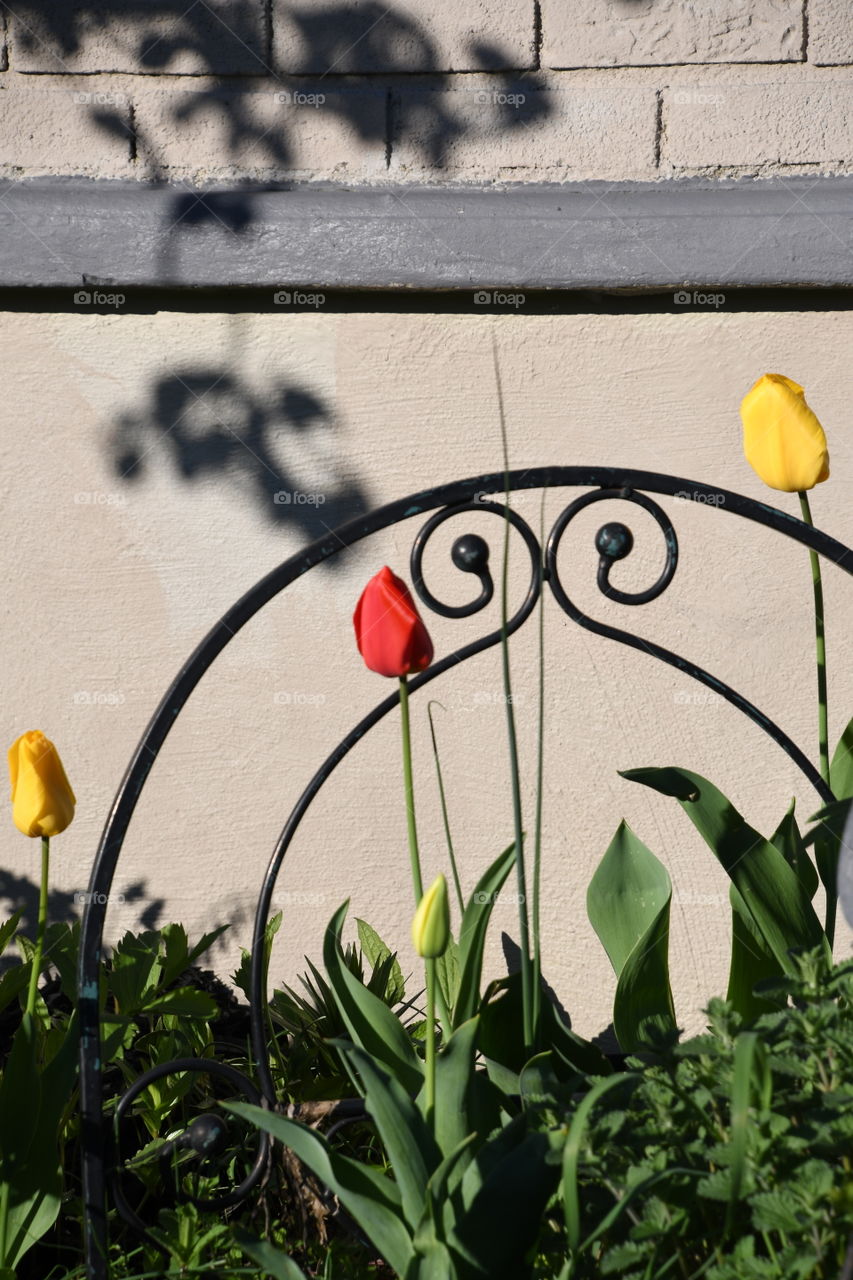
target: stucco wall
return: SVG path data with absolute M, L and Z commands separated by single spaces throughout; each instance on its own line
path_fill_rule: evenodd
M 853 17 L 846 0 L 703 0 L 583 0 L 481 0 L 464 6 L 450 0 L 424 2 L 237 0 L 160 0 L 142 5 L 131 0 L 18 0 L 8 8 L 0 76 L 0 175 L 67 174 L 193 181 L 320 179 L 367 182 L 678 177 L 689 174 L 721 175 L 850 172 L 853 149 L 853 113 L 849 69 L 853 59 Z
M 73 910 L 73 892 L 83 890 L 109 803 L 130 753 L 169 680 L 217 617 L 262 574 L 343 515 L 442 481 L 501 467 L 492 341 L 496 343 L 504 385 L 512 465 L 603 463 L 657 469 L 708 481 L 796 510 L 796 498 L 768 494 L 741 457 L 738 400 L 759 372 L 775 367 L 801 379 L 830 436 L 833 477 L 812 495 L 817 522 L 844 541 L 853 542 L 849 489 L 853 460 L 844 369 L 853 337 L 851 313 L 600 316 L 196 315 L 163 312 L 154 316 L 8 315 L 3 319 L 2 522 L 7 572 L 3 625 L 5 738 L 39 725 L 60 745 L 80 801 L 76 822 L 54 845 L 58 909 Z M 193 931 L 230 918 L 237 923 L 217 961 L 226 971 L 248 930 L 263 869 L 288 810 L 324 755 L 387 688 L 361 667 L 349 618 L 364 581 L 385 562 L 406 575 L 415 519 L 302 579 L 240 634 L 199 687 L 166 743 L 131 826 L 109 914 L 110 935 L 140 919 L 181 918 Z M 701 1003 L 725 981 L 728 922 L 726 878 L 677 806 L 617 777 L 617 769 L 675 762 L 710 776 L 759 830 L 770 833 L 794 794 L 803 820 L 817 801 L 783 753 L 733 711 L 667 667 L 579 630 L 549 601 L 544 925 L 546 973 L 585 1033 L 606 1025 L 613 985 L 608 963 L 585 918 L 584 899 L 589 878 L 622 815 L 665 862 L 673 878 L 673 977 L 680 1017 L 693 1026 Z M 587 610 L 672 646 L 734 683 L 816 757 L 811 584 L 806 552 L 721 510 L 664 499 L 682 543 L 679 570 L 664 597 L 639 610 L 610 605 L 596 592 L 593 535 L 605 518 L 625 518 L 638 545 L 615 579 L 639 588 L 650 584 L 663 558 L 661 537 L 648 517 L 620 502 L 584 515 L 563 548 L 564 580 Z M 273 971 L 293 978 L 304 953 L 318 957 L 322 927 L 345 896 L 401 950 L 409 970 L 410 898 L 395 716 L 351 754 L 312 810 L 286 862 L 277 898 L 286 913 Z M 512 837 L 498 655 L 494 650 L 432 687 L 453 825 L 466 886 Z M 849 578 L 830 567 L 826 581 L 832 739 L 853 712 Z M 535 727 L 535 622 L 513 641 L 528 830 L 532 829 Z M 414 709 L 420 825 L 427 873 L 446 867 L 422 700 Z M 435 590 L 463 600 L 472 585 L 449 567 L 449 542 L 467 529 L 484 531 L 499 563 L 500 523 L 483 515 L 464 518 L 434 544 L 426 566 Z M 494 610 L 462 624 L 429 618 L 439 655 L 495 624 Z M 32 879 L 35 847 L 7 825 L 2 865 Z M 273 501 L 284 490 L 323 497 L 323 504 Z M 547 524 L 574 493 L 549 495 Z M 517 501 L 538 528 L 538 494 Z M 513 907 L 499 906 L 499 925 L 513 930 Z M 496 933 L 489 968 L 502 964 Z

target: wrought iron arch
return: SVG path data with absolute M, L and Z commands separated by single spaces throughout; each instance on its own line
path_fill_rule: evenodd
M 786 752 L 826 803 L 835 798 L 808 757 L 782 729 L 740 693 L 688 659 L 653 642 L 589 617 L 570 599 L 561 580 L 558 561 L 561 540 L 576 514 L 597 502 L 615 499 L 630 501 L 650 514 L 661 530 L 666 553 L 664 567 L 656 582 L 643 592 L 622 592 L 609 581 L 612 566 L 632 552 L 634 535 L 622 522 L 605 523 L 596 534 L 598 587 L 604 595 L 626 606 L 639 606 L 659 597 L 671 584 L 678 565 L 678 542 L 671 519 L 649 493 L 706 503 L 787 536 L 853 575 L 852 549 L 786 512 L 719 487 L 658 473 L 611 468 L 552 466 L 508 473 L 496 472 L 458 481 L 409 496 L 352 521 L 283 562 L 241 597 L 208 633 L 177 674 L 143 734 L 120 785 L 98 847 L 82 922 L 78 971 L 81 1119 L 86 1258 L 89 1280 L 104 1280 L 108 1273 L 106 1254 L 106 1203 L 108 1182 L 118 1209 L 138 1230 L 141 1225 L 122 1194 L 119 1170 L 110 1162 L 103 1109 L 100 1051 L 99 976 L 106 905 L 125 835 L 146 779 L 180 711 L 210 666 L 246 623 L 294 580 L 364 538 L 410 518 L 433 512 L 415 537 L 411 554 L 411 573 L 416 593 L 427 608 L 447 618 L 473 617 L 494 597 L 488 544 L 480 534 L 462 533 L 453 544 L 451 556 L 456 568 L 477 578 L 481 591 L 469 604 L 446 605 L 430 591 L 423 574 L 423 553 L 434 531 L 448 519 L 476 510 L 508 519 L 528 550 L 531 573 L 526 595 L 506 626 L 511 635 L 528 619 L 545 585 L 568 618 L 594 633 L 644 651 L 706 685 L 752 720 Z M 205 1070 L 224 1075 L 250 1098 L 276 1104 L 264 1031 L 263 940 L 276 881 L 289 845 L 313 799 L 344 757 L 400 701 L 397 691 L 376 705 L 327 756 L 301 794 L 286 822 L 271 857 L 260 892 L 253 931 L 251 985 L 251 1023 L 258 1084 L 213 1060 L 185 1059 L 159 1066 L 155 1071 Z M 588 488 L 560 512 L 543 546 L 523 517 L 492 495 L 551 488 Z M 442 657 L 409 681 L 412 693 L 470 657 L 501 642 L 500 628 Z M 201 1117 L 190 1125 L 182 1143 L 200 1152 L 219 1140 L 214 1117 Z M 221 1203 L 234 1203 L 250 1193 L 262 1171 L 268 1145 L 262 1141 L 249 1177 Z M 136 1080 L 117 1105 L 123 1110 L 144 1084 Z

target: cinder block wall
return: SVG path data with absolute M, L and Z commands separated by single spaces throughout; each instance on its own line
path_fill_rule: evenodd
M 60 174 L 208 181 L 314 179 L 358 182 L 631 179 L 850 171 L 853 160 L 853 8 L 844 0 L 585 0 L 412 0 L 300 0 L 150 0 L 21 0 L 6 10 L 0 77 L 0 172 L 7 177 Z

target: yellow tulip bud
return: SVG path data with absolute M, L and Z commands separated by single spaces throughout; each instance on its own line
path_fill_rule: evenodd
M 412 940 L 416 951 L 421 957 L 429 959 L 439 957 L 446 951 L 450 937 L 450 925 L 448 891 L 446 879 L 441 873 L 424 894 L 416 911 L 412 925 Z
M 819 421 L 805 401 L 804 389 L 794 381 L 780 374 L 764 374 L 744 397 L 740 410 L 744 428 L 744 454 L 761 480 L 771 488 L 787 492 L 807 491 L 830 476 L 826 437 Z
M 67 829 L 73 818 L 76 801 L 55 745 L 41 731 L 30 731 L 21 735 L 10 748 L 8 754 L 12 790 L 13 820 L 20 831 L 30 837 L 51 837 Z

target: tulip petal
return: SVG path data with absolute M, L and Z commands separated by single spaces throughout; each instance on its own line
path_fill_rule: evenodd
M 73 819 L 76 801 L 58 753 L 53 743 L 41 731 L 28 731 L 18 738 L 8 752 L 14 823 L 22 833 L 32 838 L 54 836 L 64 831 Z
M 399 677 L 425 669 L 433 659 L 433 648 L 429 635 L 422 621 L 406 584 L 386 566 L 372 578 L 365 588 L 354 611 L 353 620 L 358 648 L 368 668 L 384 676 Z
M 741 413 L 744 429 L 744 454 L 760 478 L 770 487 L 785 492 L 807 491 L 829 477 L 829 463 L 826 437 L 819 421 L 806 402 L 803 387 L 781 374 L 765 374 L 754 385 L 741 402 Z

